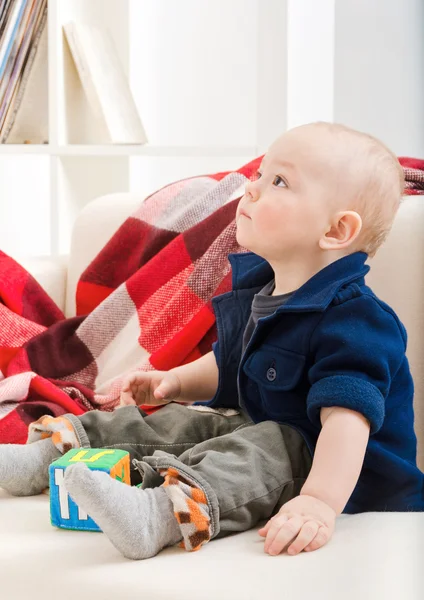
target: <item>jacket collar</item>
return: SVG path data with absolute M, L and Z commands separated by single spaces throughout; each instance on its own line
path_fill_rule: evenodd
M 362 280 L 371 268 L 365 262 L 369 256 L 363 252 L 356 252 L 340 259 L 329 265 L 317 273 L 312 277 L 295 292 L 288 302 L 278 309 L 302 311 L 311 310 L 325 310 L 334 298 L 341 287 L 356 280 Z M 232 267 L 232 282 L 234 290 L 262 287 L 268 283 L 274 276 L 273 269 L 265 259 L 251 252 L 239 254 L 232 253 L 228 257 Z

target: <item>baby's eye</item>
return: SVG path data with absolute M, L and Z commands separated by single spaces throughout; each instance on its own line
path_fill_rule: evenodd
M 277 175 L 274 180 L 274 185 L 276 185 L 278 187 L 287 187 L 287 185 L 285 181 L 279 176 Z M 282 184 L 284 185 L 279 185 Z
M 256 180 L 260 178 L 261 177 L 261 173 L 258 171 L 257 170 L 255 178 Z

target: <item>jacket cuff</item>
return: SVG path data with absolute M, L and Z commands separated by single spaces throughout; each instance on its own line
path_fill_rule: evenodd
M 320 412 L 321 408 L 328 407 L 337 406 L 353 410 L 360 413 L 370 421 L 370 435 L 376 433 L 381 427 L 384 421 L 385 411 L 385 401 L 383 396 L 376 386 L 365 380 L 350 376 L 330 376 L 322 379 L 316 382 L 311 388 L 308 395 L 307 404 L 307 411 L 308 417 L 315 426 L 321 428 Z

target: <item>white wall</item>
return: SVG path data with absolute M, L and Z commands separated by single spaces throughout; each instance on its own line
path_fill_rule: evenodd
M 330 120 L 343 123 L 375 135 L 387 143 L 397 155 L 424 157 L 424 0 L 288 0 L 288 76 L 287 87 L 289 127 L 316 120 Z
M 130 59 L 128 72 L 150 143 L 161 146 L 215 147 L 215 152 L 190 150 L 192 156 L 115 158 L 98 159 L 104 167 L 101 180 L 94 173 L 89 184 L 85 179 L 96 159 L 80 159 L 81 169 L 76 169 L 77 159 L 40 156 L 0 155 L 0 248 L 14 254 L 43 254 L 51 252 L 50 236 L 67 246 L 65 228 L 69 229 L 74 215 L 92 195 L 119 189 L 129 189 L 147 194 L 170 181 L 191 175 L 234 168 L 266 150 L 270 142 L 287 127 L 317 119 L 335 120 L 372 133 L 384 140 L 399 155 L 424 157 L 424 0 L 177 0 L 107 0 L 108 11 L 103 16 L 107 23 L 113 23 L 121 57 Z M 57 9 L 59 20 L 53 20 L 53 37 L 62 40 L 60 21 L 79 6 L 78 19 L 85 13 L 94 15 L 103 0 L 59 0 L 51 5 Z M 62 69 L 61 42 L 49 47 L 55 59 L 48 61 L 59 80 Z M 49 193 L 55 198 L 59 189 L 62 198 L 49 204 Z M 130 24 L 128 34 L 126 30 L 127 3 L 129 7 Z M 21 214 L 29 215 L 25 226 L 20 218 Z M 117 10 L 120 18 L 112 19 Z
M 273 140 L 286 126 L 286 2 L 281 0 L 213 0 L 130 0 L 130 82 L 150 143 L 154 145 L 199 147 L 199 156 L 171 158 L 131 158 L 130 173 L 131 178 L 130 189 L 145 195 L 171 181 L 192 175 L 237 168 L 264 151 Z M 200 147 L 219 148 L 210 157 Z
M 39 255 L 50 254 L 50 213 L 49 190 L 50 181 L 49 176 L 49 156 L 30 156 L 0 155 L 0 250 L 15 256 L 18 248 L 21 255 Z
M 406 155 L 424 158 L 424 0 L 336 0 L 334 120 L 342 122 L 375 135 L 385 141 L 397 155 Z
M 256 81 L 257 67 L 256 56 L 257 0 L 178 0 L 133 0 L 131 4 L 130 38 L 133 44 L 130 50 L 130 71 L 133 90 L 151 143 L 155 145 L 188 145 L 233 146 L 252 145 L 256 137 Z
M 287 127 L 291 128 L 301 124 L 319 120 L 332 121 L 334 113 L 334 38 L 335 16 L 335 0 L 288 0 L 287 5 L 288 16 L 287 39 Z

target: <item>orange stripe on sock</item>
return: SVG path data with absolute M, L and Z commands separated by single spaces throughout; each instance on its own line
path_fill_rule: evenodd
M 67 429 L 70 431 L 74 432 L 74 427 L 70 421 L 66 418 L 65 417 L 61 417 L 61 419 L 64 423 Z
M 195 526 L 197 530 L 208 530 L 209 526 L 209 518 L 204 515 L 201 511 L 198 503 L 187 497 L 187 505 L 190 512 L 191 517 L 191 521 Z
M 169 467 L 167 470 L 167 474 L 168 474 L 170 478 L 174 478 L 178 479 L 179 477 L 179 473 L 175 468 Z
M 207 504 L 207 500 L 204 491 L 199 488 L 195 488 L 194 486 L 191 491 L 192 498 L 195 502 L 205 504 Z
M 52 436 L 52 443 L 53 441 L 54 445 L 61 444 L 63 440 L 62 441 L 62 436 L 61 432 L 54 432 Z

